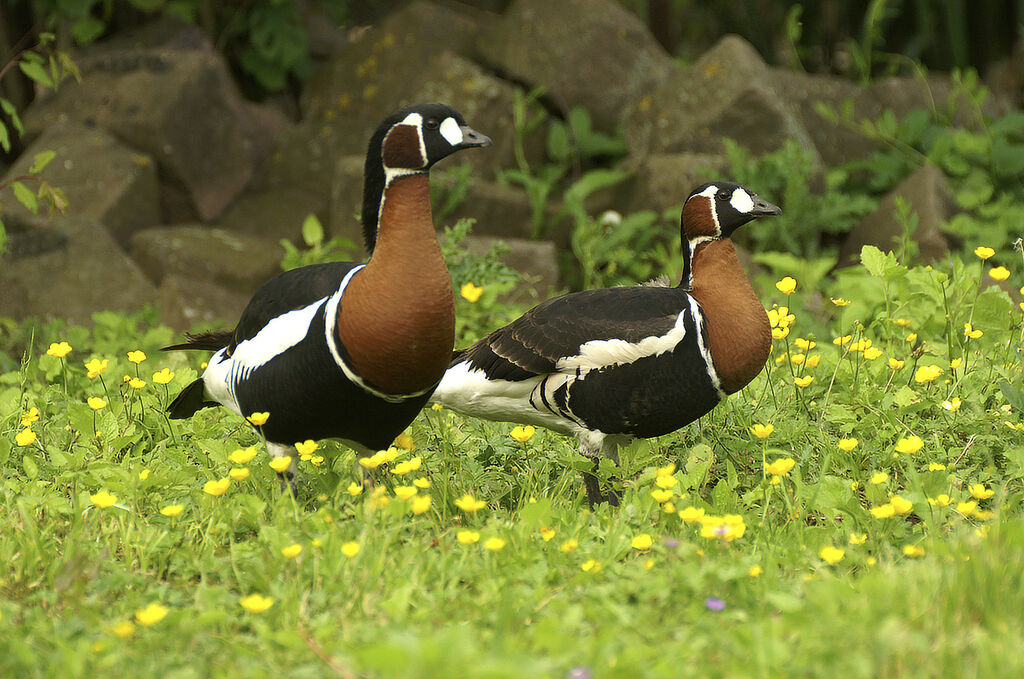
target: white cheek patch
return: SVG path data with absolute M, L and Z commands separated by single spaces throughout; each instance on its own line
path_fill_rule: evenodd
M 734 191 L 730 201 L 731 206 L 738 212 L 742 214 L 747 214 L 754 208 L 754 203 L 748 192 L 741 188 L 738 188 Z
M 452 146 L 456 146 L 462 143 L 464 138 L 459 125 L 453 117 L 447 117 L 441 124 L 439 128 L 440 133 Z

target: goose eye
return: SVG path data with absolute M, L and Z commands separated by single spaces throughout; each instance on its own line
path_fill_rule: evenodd
M 731 196 L 730 192 L 725 190 L 720 190 L 717 195 L 717 199 L 723 201 L 729 201 Z
M 438 129 L 440 123 L 436 118 L 431 118 L 425 121 L 425 128 L 432 130 Z

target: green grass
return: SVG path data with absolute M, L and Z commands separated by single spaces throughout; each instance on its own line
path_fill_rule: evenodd
M 868 249 L 864 267 L 785 296 L 768 279 L 756 281 L 766 306 L 785 305 L 795 317 L 760 377 L 699 422 L 671 435 L 624 448 L 622 469 L 601 468 L 625 492 L 621 508 L 586 510 L 573 442 L 543 430 L 521 443 L 508 436 L 513 426 L 466 420 L 446 410 L 425 410 L 408 431 L 415 447 L 376 469 L 377 488 L 352 495 L 355 455 L 326 441 L 300 467 L 298 498 L 282 493 L 258 438 L 243 420 L 217 408 L 171 423 L 161 413 L 167 401 L 196 375 L 201 357 L 156 351 L 173 337 L 152 315 L 98 314 L 92 328 L 6 323 L 0 336 L 0 563 L 0 676 L 313 677 L 564 677 L 581 667 L 598 677 L 948 677 L 1024 675 L 1024 521 L 1024 436 L 1021 425 L 1022 311 L 998 288 L 977 289 L 990 266 L 977 261 L 911 269 Z M 514 313 L 488 292 L 474 305 L 460 298 L 457 312 L 477 329 Z M 259 452 L 246 466 L 251 474 L 218 497 L 203 492 L 206 482 L 227 477 L 233 451 L 253 445 Z M 430 508 L 419 515 L 394 493 L 414 478 L 429 481 Z M 991 492 L 968 517 L 955 510 L 977 483 Z M 878 519 L 871 512 L 897 495 L 912 505 L 906 513 Z M 136 613 L 152 604 L 165 605 L 167 614 L 150 626 L 134 622 Z M 261 613 L 247 612 L 238 602 L 254 592 L 275 600 Z M 795 463 L 774 486 L 764 464 L 787 457 Z M 467 493 L 487 503 L 475 513 L 459 509 L 454 501 Z M 40 412 L 28 445 L 21 418 L 33 407 Z M 923 446 L 913 454 L 897 453 L 898 440 L 918 436 Z M 715 520 L 685 521 L 699 512 L 732 520 L 715 535 Z M 102 490 L 117 496 L 116 505 L 100 508 L 90 499 Z M 90 379 L 83 363 L 107 358 L 105 372 Z M 391 470 L 416 456 L 423 466 L 401 477 Z M 45 354 L 52 341 L 73 347 L 63 359 Z M 940 369 L 933 382 L 914 379 L 920 366 Z M 175 373 L 166 388 L 152 379 L 164 367 Z M 126 352 L 141 349 L 148 355 L 142 364 L 129 363 Z M 764 440 L 750 432 L 754 424 L 773 425 Z M 962 329 L 968 321 L 985 334 L 968 340 Z M 479 533 L 478 542 L 460 545 L 459 531 Z M 827 300 L 842 295 L 854 303 L 844 309 Z M 147 382 L 139 390 L 122 381 L 127 375 Z M 86 402 L 90 396 L 108 402 L 96 412 Z M 818 343 L 807 352 L 798 348 L 797 337 Z M 490 537 L 506 541 L 497 551 L 484 547 Z M 843 438 L 859 439 L 852 451 L 837 446 Z M 303 548 L 294 558 L 281 552 L 292 544 Z M 815 377 L 806 388 L 793 384 L 801 376 Z M 176 518 L 159 510 L 183 504 Z

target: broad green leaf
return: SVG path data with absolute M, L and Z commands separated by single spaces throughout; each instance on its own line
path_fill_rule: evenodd
M 35 479 L 38 475 L 38 466 L 30 454 L 24 454 L 22 460 L 24 472 L 29 479 Z
M 29 189 L 20 182 L 14 182 L 12 186 L 16 199 L 34 214 L 38 214 L 38 203 L 36 195 Z
M 24 60 L 19 62 L 19 67 L 25 75 L 35 82 L 51 89 L 54 89 L 54 84 L 46 70 L 40 63 L 32 61 L 26 61 Z
M 11 148 L 9 133 L 6 126 L 3 121 L 0 121 L 0 147 L 6 152 L 10 152 Z
M 40 174 L 54 158 L 56 155 L 56 151 L 47 150 L 35 155 L 29 170 L 29 174 Z
M 998 384 L 1001 392 L 1011 406 L 1019 412 L 1024 413 L 1024 392 L 1005 381 L 1000 381 Z
M 302 226 L 302 231 L 303 239 L 307 246 L 314 247 L 319 246 L 323 241 L 324 233 L 322 225 L 316 215 L 311 213 L 304 220 Z

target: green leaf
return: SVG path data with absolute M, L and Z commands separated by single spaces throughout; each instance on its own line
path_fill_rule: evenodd
M 1005 381 L 1000 381 L 998 384 L 1001 392 L 1011 406 L 1019 412 L 1024 413 L 1024 392 Z
M 75 22 L 71 28 L 71 33 L 77 44 L 82 45 L 87 45 L 92 43 L 102 35 L 106 27 L 103 21 L 93 17 L 87 16 Z
M 323 228 L 317 216 L 311 213 L 304 220 L 302 226 L 302 233 L 303 239 L 307 246 L 314 247 L 318 246 L 323 243 L 324 233 Z
M 29 169 L 30 174 L 40 174 L 54 158 L 56 155 L 55 151 L 48 150 L 37 154 L 34 157 L 33 162 Z
M 899 264 L 892 252 L 884 253 L 876 246 L 866 245 L 862 247 L 861 256 L 861 262 L 872 276 L 889 279 L 893 279 L 906 272 L 906 268 Z
M 11 148 L 9 133 L 5 124 L 0 120 L 0 147 L 6 152 L 10 152 Z
M 30 479 L 35 479 L 38 475 L 38 466 L 30 454 L 24 454 L 22 460 L 23 466 L 26 476 Z
M 54 85 L 53 81 L 50 77 L 45 68 L 39 62 L 23 60 L 19 62 L 19 67 L 26 76 L 35 82 L 48 88 L 53 89 Z
M 918 403 L 921 399 L 919 395 L 911 388 L 906 385 L 902 385 L 893 395 L 893 401 L 897 406 L 906 407 Z
M 16 199 L 36 216 L 38 213 L 38 202 L 35 194 L 20 182 L 14 182 L 12 186 Z

